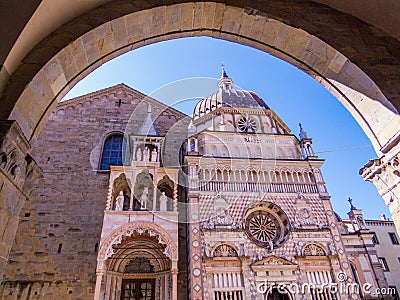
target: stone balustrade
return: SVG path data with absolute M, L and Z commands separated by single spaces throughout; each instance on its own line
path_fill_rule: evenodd
M 195 180 L 191 179 L 189 182 L 189 187 L 191 190 L 206 191 L 218 191 L 241 192 L 253 192 L 276 193 L 319 193 L 321 192 L 326 193 L 326 187 L 322 184 L 290 182 L 292 183 L 282 182 L 256 182 L 234 181 L 227 182 L 221 181 L 211 181 Z

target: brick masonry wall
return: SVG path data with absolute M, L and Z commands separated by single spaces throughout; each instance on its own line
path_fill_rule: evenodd
M 20 215 L 20 222 L 8 264 L 4 272 L 4 280 L 0 290 L 0 299 L 39 299 L 92 299 L 95 282 L 96 259 L 107 195 L 109 172 L 97 172 L 104 139 L 108 133 L 115 131 L 124 132 L 128 121 L 133 111 L 138 108 L 139 112 L 131 122 L 132 132 L 136 132 L 146 115 L 147 107 L 143 101 L 145 96 L 124 85 L 120 84 L 116 86 L 61 103 L 52 114 L 32 148 L 32 155 L 44 173 L 32 194 L 31 200 L 27 201 Z M 186 116 L 151 99 L 153 116 L 160 114 L 155 123 L 159 134 L 164 136 L 170 128 L 176 127 L 175 133 L 184 134 L 188 124 L 187 120 L 176 125 L 176 121 Z M 164 164 L 175 164 L 175 158 L 166 156 Z M 174 135 L 170 138 L 177 144 L 180 138 Z

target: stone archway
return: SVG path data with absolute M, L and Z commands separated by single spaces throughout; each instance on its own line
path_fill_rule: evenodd
M 172 283 L 170 291 L 173 300 L 177 300 L 177 285 L 178 263 L 178 245 L 165 230 L 155 223 L 142 221 L 144 222 L 127 223 L 112 231 L 102 242 L 98 253 L 96 275 L 97 273 L 96 285 L 94 295 L 95 300 L 100 299 L 100 293 L 104 286 L 104 277 L 107 271 L 112 271 L 114 275 L 118 273 L 121 275 L 118 281 L 121 281 L 123 270 L 126 270 L 127 261 L 121 263 L 121 258 L 125 259 L 128 255 L 144 259 L 153 259 L 153 268 L 152 272 L 170 272 L 170 276 Z M 115 286 L 118 279 L 113 278 Z M 142 251 L 140 247 L 145 244 L 146 244 Z M 160 278 L 165 277 L 165 273 Z M 164 281 L 168 279 L 164 278 Z
M 139 234 L 146 232 L 148 232 L 150 236 L 159 236 L 159 242 L 167 246 L 166 250 L 166 254 L 170 259 L 174 260 L 178 260 L 178 253 L 177 246 L 172 240 L 168 233 L 162 228 L 155 223 L 141 222 L 136 222 L 134 223 L 127 223 L 119 227 L 111 232 L 103 242 L 100 246 L 98 257 L 98 260 L 105 260 L 113 254 L 113 245 L 119 244 L 124 236 L 130 236 L 136 232 Z
M 378 153 L 382 147 L 397 131 L 397 126 L 393 126 L 393 122 L 398 122 L 395 99 L 398 95 L 382 94 L 384 82 L 379 86 L 372 80 L 373 76 L 372 71 L 359 68 L 358 56 L 346 51 L 345 42 L 352 43 L 348 36 L 344 35 L 346 40 L 340 44 L 338 40 L 322 34 L 313 34 L 313 27 L 318 24 L 297 24 L 301 21 L 287 12 L 281 11 L 272 4 L 254 8 L 235 6 L 228 3 L 203 2 L 195 3 L 190 2 L 165 6 L 156 6 L 134 12 L 121 10 L 122 16 L 109 16 L 110 20 L 105 17 L 102 24 L 83 34 L 60 49 L 55 55 L 49 56 L 39 69 L 32 73 L 30 81 L 23 90 L 16 91 L 16 86 L 12 98 L 17 101 L 8 118 L 17 120 L 26 137 L 31 140 L 38 134 L 42 125 L 54 106 L 73 85 L 95 68 L 118 55 L 139 47 L 163 40 L 191 36 L 207 36 L 224 39 L 253 47 L 272 54 L 300 68 L 320 82 L 338 98 L 352 114 L 370 139 Z M 360 24 L 334 24 L 349 35 L 352 27 Z M 301 1 L 294 1 L 292 8 L 302 16 Z M 9 84 L 3 96 L 9 96 L 13 87 Z M 336 17 L 344 17 L 336 12 Z
M 216 2 L 190 2 L 183 0 L 179 3 L 169 4 L 159 0 L 138 3 L 127 0 L 110 2 L 87 11 L 62 25 L 42 39 L 22 60 L 20 64 L 8 73 L 3 67 L 0 79 L 0 119 L 16 120 L 17 136 L 9 136 L 18 144 L 25 138 L 31 143 L 39 133 L 43 125 L 57 103 L 73 85 L 100 65 L 123 53 L 158 41 L 191 36 L 208 36 L 227 40 L 256 48 L 276 56 L 298 67 L 321 83 L 339 99 L 352 114 L 371 141 L 378 155 L 384 158 L 370 162 L 362 172 L 363 177 L 374 182 L 393 214 L 399 228 L 399 200 L 392 196 L 398 194 L 397 187 L 400 180 L 394 172 L 399 168 L 390 162 L 399 153 L 400 125 L 398 111 L 400 104 L 399 80 L 400 76 L 400 41 L 391 35 L 348 14 L 316 2 L 303 0 L 277 0 L 248 3 L 231 0 L 223 0 Z M 7 132 L 11 126 L 8 121 L 0 124 L 2 131 Z M 21 194 L 21 190 L 15 189 L 15 194 Z M 391 182 L 389 187 L 381 182 Z M 18 211 L 12 217 L 17 219 Z M 11 246 L 7 244 L 2 248 Z

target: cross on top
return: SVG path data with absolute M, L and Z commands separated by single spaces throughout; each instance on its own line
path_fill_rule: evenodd
M 351 209 L 352 210 L 357 208 L 353 205 L 353 198 L 352 200 L 349 196 L 348 201 L 350 203 Z

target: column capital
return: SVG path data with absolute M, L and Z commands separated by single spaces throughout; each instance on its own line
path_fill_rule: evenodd
M 100 272 L 104 273 L 105 269 L 105 259 L 99 259 L 99 257 L 97 260 L 97 264 L 96 273 Z
M 171 274 L 173 275 L 177 275 L 179 273 L 178 269 L 171 269 Z

